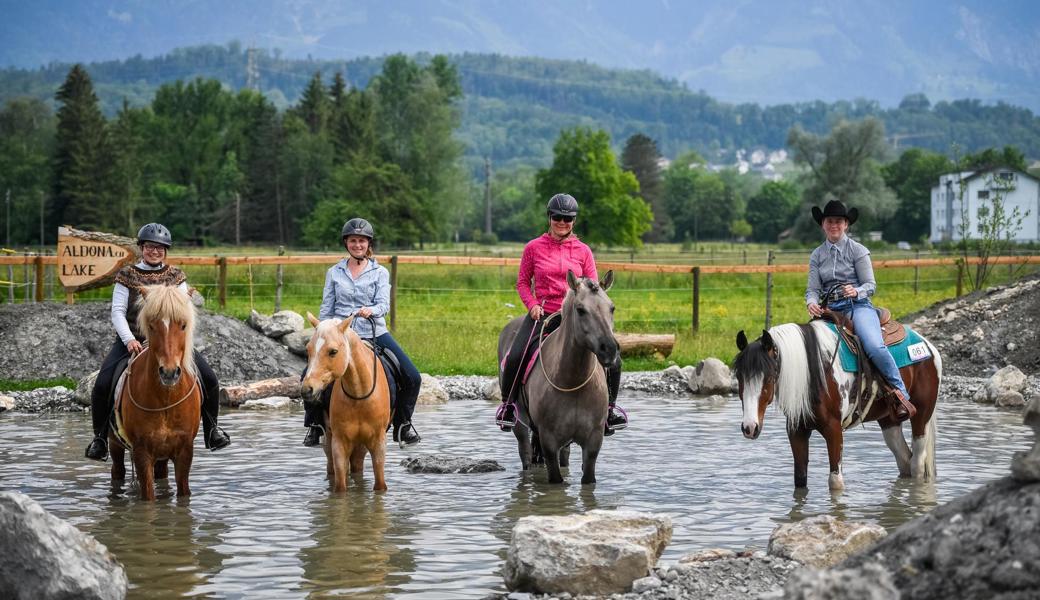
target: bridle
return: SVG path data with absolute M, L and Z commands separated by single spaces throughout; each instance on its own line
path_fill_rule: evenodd
M 379 359 L 374 346 L 370 348 L 373 355 L 372 386 L 367 393 L 362 396 L 354 396 L 347 390 L 343 382 L 343 378 L 339 377 L 340 386 L 345 395 L 354 400 L 363 400 L 368 398 L 374 393 L 377 383 L 378 365 Z M 375 328 L 374 318 L 370 317 L 362 317 L 367 319 L 372 327 L 373 335 L 372 345 L 377 345 L 374 338 Z
M 587 378 L 582 383 L 575 387 L 569 388 L 562 388 L 556 385 L 550 378 L 546 370 L 545 365 L 544 357 L 539 357 L 539 361 L 543 375 L 550 386 L 560 392 L 567 393 L 573 392 L 581 389 L 589 383 L 596 372 L 599 363 L 594 364 Z M 539 338 L 544 346 L 545 339 L 543 337 L 545 324 L 552 318 L 562 318 L 562 311 L 557 311 L 542 320 L 541 329 L 539 333 Z
M 129 380 L 133 364 L 148 351 L 149 347 L 145 346 L 141 352 L 131 358 L 126 370 L 126 378 L 127 376 L 126 388 L 128 397 L 133 405 L 138 409 L 147 412 L 164 412 L 173 408 L 179 405 L 189 398 L 198 386 L 198 378 L 193 376 L 192 379 L 193 382 L 187 393 L 180 399 L 172 404 L 158 408 L 153 408 L 141 406 L 134 398 L 132 392 L 132 386 L 129 385 Z

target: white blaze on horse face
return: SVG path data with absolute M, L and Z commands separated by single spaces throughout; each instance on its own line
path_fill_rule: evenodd
M 309 358 L 309 362 L 307 370 L 308 373 L 312 373 L 317 366 L 319 357 L 321 356 L 321 350 L 325 343 L 325 338 L 319 334 L 315 342 L 314 353 Z
M 763 385 L 763 379 L 761 376 L 750 378 L 744 383 L 742 399 L 743 416 L 742 417 L 742 431 L 749 432 L 754 432 L 756 428 L 760 425 L 758 421 L 759 403 Z

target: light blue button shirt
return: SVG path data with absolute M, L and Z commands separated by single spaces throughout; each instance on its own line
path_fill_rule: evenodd
M 805 295 L 806 305 L 820 303 L 820 298 L 830 287 L 839 282 L 850 282 L 856 289 L 858 299 L 864 299 L 873 295 L 877 287 L 873 272 L 869 249 L 844 235 L 835 245 L 826 241 L 814 250 L 810 257 L 807 290 Z
M 375 332 L 369 319 L 357 318 L 352 327 L 363 339 L 377 337 L 387 332 L 385 317 L 390 307 L 390 278 L 387 269 L 379 265 L 374 258 L 370 258 L 364 270 L 355 279 L 350 273 L 345 258 L 327 270 L 319 316 L 320 321 L 331 318 L 346 318 L 364 307 L 368 307 L 372 312 L 372 321 L 375 326 Z

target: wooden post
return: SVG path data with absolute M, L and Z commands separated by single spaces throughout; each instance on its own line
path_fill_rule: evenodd
M 771 325 L 771 310 L 773 286 L 773 274 L 771 271 L 766 274 L 766 295 L 765 318 L 765 329 L 768 330 Z M 773 265 L 775 256 L 773 251 L 769 250 L 767 257 L 767 265 Z
M 227 290 L 227 257 L 221 256 L 218 261 L 218 295 L 219 305 L 222 310 L 226 308 Z
M 24 294 L 24 303 L 28 304 L 30 300 L 30 284 L 29 253 L 28 249 L 23 250 L 23 272 Z
M 253 282 L 252 265 L 247 263 L 247 272 L 249 295 L 250 309 L 253 310 L 254 308 L 254 293 Z
M 390 329 L 396 332 L 396 306 L 397 286 L 398 264 L 398 257 L 395 255 L 391 257 L 391 278 L 390 301 Z
M 283 266 L 280 262 L 276 268 L 276 279 L 275 302 L 275 306 L 274 311 L 278 313 L 281 309 L 283 285 Z M 279 246 L 278 252 L 278 256 L 282 256 L 285 254 L 285 250 L 284 246 Z
M 747 265 L 747 251 L 745 248 L 742 253 L 743 257 L 743 264 L 746 265 Z
M 66 304 L 69 305 L 73 305 L 75 300 L 74 292 L 73 292 L 66 290 Z
M 38 303 L 43 302 L 45 289 L 44 288 L 45 281 L 43 256 L 40 253 L 35 260 L 35 278 L 36 282 L 35 289 L 35 301 Z
M 919 290 L 919 279 L 920 269 L 919 265 L 915 264 L 914 271 L 914 294 L 917 295 Z M 920 252 L 919 248 L 916 252 L 916 260 L 919 261 L 920 259 Z
M 957 279 L 956 282 L 956 297 L 960 297 L 963 292 L 963 282 L 965 267 L 965 263 L 963 259 L 958 259 L 957 265 L 958 265 Z
M 699 311 L 700 289 L 700 281 L 701 269 L 698 265 L 693 268 L 693 282 L 692 315 L 692 331 L 695 335 L 699 329 Z

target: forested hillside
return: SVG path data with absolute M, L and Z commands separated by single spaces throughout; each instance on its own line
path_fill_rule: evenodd
M 585 62 L 478 54 L 448 56 L 457 67 L 463 91 L 460 138 L 468 164 L 475 169 L 489 155 L 496 166 L 520 163 L 545 166 L 551 158 L 551 147 L 562 129 L 582 125 L 607 130 L 616 145 L 637 132 L 655 139 L 663 156 L 674 157 L 684 150 L 696 150 L 711 162 L 727 160 L 737 148 L 783 148 L 790 128 L 797 124 L 810 133 L 824 134 L 840 119 L 856 120 L 872 115 L 883 122 L 888 139 L 899 147 L 915 146 L 949 154 L 979 151 L 988 147 L 1014 145 L 1030 157 L 1040 157 L 1040 120 L 1028 110 L 1004 104 L 986 105 L 971 99 L 931 104 L 922 94 L 908 95 L 897 108 L 884 108 L 870 99 L 763 106 L 756 104 L 733 105 L 715 101 L 709 93 L 690 90 L 653 72 L 602 68 Z M 350 86 L 363 89 L 380 70 L 384 58 L 363 58 L 346 61 L 286 60 L 277 52 L 249 50 L 236 42 L 225 46 L 202 46 L 182 49 L 154 59 L 135 58 L 87 65 L 105 114 L 113 117 L 127 99 L 131 107 L 147 106 L 160 84 L 199 77 L 216 79 L 232 90 L 251 86 L 261 91 L 279 110 L 295 104 L 316 71 L 328 81 L 341 72 Z M 36 70 L 0 69 L 0 102 L 26 95 L 51 101 L 71 65 L 53 64 Z M 415 60 L 428 63 L 430 57 L 419 55 Z

